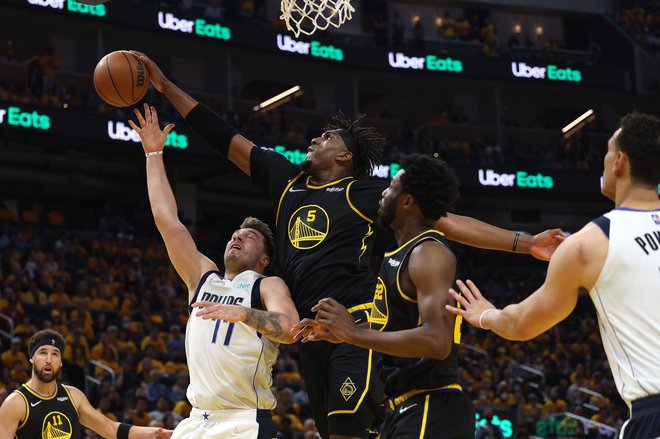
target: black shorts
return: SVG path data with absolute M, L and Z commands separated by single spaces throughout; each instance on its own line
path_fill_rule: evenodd
M 660 394 L 638 399 L 632 402 L 631 413 L 631 418 L 626 422 L 622 428 L 621 438 L 626 439 L 654 439 L 660 437 Z
M 379 404 L 385 398 L 376 369 L 378 353 L 348 344 L 333 344 L 325 342 L 310 342 L 301 345 L 300 353 L 303 376 L 317 428 L 322 438 L 326 439 L 331 434 L 343 435 L 367 438 L 379 411 Z
M 380 439 L 473 439 L 475 435 L 475 412 L 472 403 L 462 391 L 455 389 L 445 389 L 415 395 L 394 407 L 393 411 L 388 414 L 380 435 Z

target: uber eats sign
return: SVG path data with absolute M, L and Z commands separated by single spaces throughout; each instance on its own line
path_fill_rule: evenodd
M 554 181 L 552 176 L 544 175 L 540 173 L 534 173 L 523 170 L 519 170 L 512 173 L 499 173 L 492 169 L 478 169 L 478 181 L 481 186 L 506 187 L 510 187 L 536 189 L 551 190 L 554 186 Z
M 23 111 L 20 107 L 14 106 L 10 106 L 5 109 L 0 107 L 0 125 L 6 125 L 25 128 L 29 128 L 39 130 L 49 130 L 51 127 L 51 118 L 47 115 L 38 113 L 37 111 Z

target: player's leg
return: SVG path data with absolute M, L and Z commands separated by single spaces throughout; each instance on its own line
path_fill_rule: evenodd
M 327 393 L 328 383 L 328 357 L 331 344 L 323 342 L 315 342 L 309 343 L 301 344 L 300 348 L 301 372 L 309 398 L 311 409 L 316 425 L 318 431 L 322 438 L 325 439 L 329 437 L 327 421 L 328 405 Z
M 384 397 L 381 384 L 376 369 L 377 353 L 344 343 L 332 346 L 329 364 L 328 410 L 327 419 L 330 439 L 359 438 L 367 438 L 379 412 L 379 403 Z

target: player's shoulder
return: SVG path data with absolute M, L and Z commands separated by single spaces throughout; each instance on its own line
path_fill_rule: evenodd
M 7 416 L 10 419 L 14 418 L 19 419 L 23 419 L 27 410 L 27 401 L 25 396 L 17 390 L 8 395 L 0 407 L 0 411 L 3 417 Z
M 358 191 L 378 191 L 379 194 L 386 189 L 389 185 L 389 181 L 381 179 L 375 178 L 365 179 L 353 180 L 350 184 L 350 188 L 351 192 Z
M 267 276 L 262 279 L 260 287 L 262 294 L 267 293 L 265 294 L 272 293 L 286 294 L 290 295 L 290 293 L 287 285 L 283 279 L 277 276 Z
M 439 239 L 431 239 L 427 238 L 418 243 L 410 252 L 409 259 L 411 263 L 420 262 L 425 264 L 430 261 L 436 262 L 440 261 L 442 263 L 455 263 L 455 257 L 453 253 L 446 244 Z
M 73 386 L 64 384 L 62 386 L 67 390 L 72 399 L 73 404 L 77 407 L 80 407 L 80 404 L 87 400 L 86 396 L 85 395 L 81 390 Z

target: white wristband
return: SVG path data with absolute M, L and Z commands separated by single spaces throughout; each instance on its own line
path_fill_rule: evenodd
M 483 326 L 483 319 L 485 315 L 489 312 L 494 311 L 497 309 L 495 308 L 491 308 L 489 309 L 485 309 L 487 310 L 483 311 L 479 318 L 479 327 L 482 329 L 486 329 L 486 330 L 488 329 Z
M 148 157 L 158 155 L 163 155 L 163 151 L 161 149 L 160 151 L 156 151 L 150 152 L 145 153 L 145 156 Z

